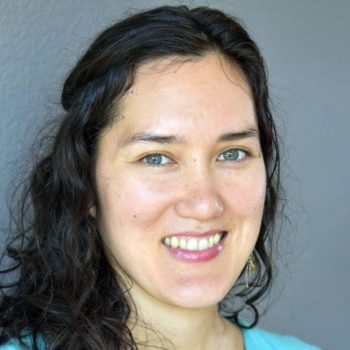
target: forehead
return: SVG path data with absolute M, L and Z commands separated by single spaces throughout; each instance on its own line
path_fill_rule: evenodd
M 137 69 L 133 85 L 120 101 L 118 110 L 121 117 L 121 124 L 128 126 L 134 131 L 139 128 L 155 127 L 161 125 L 173 128 L 184 128 L 191 124 L 205 123 L 209 127 L 214 126 L 219 127 L 218 123 L 223 124 L 231 123 L 230 127 L 245 128 L 256 126 L 254 106 L 251 90 L 242 72 L 222 57 L 216 54 L 208 54 L 199 58 L 167 57 L 144 63 Z

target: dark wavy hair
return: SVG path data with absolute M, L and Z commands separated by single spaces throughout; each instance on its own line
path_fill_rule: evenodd
M 259 313 L 255 305 L 269 290 L 272 282 L 271 242 L 280 190 L 279 153 L 278 140 L 270 108 L 265 64 L 257 46 L 239 21 L 216 9 L 205 7 L 190 8 L 186 6 L 163 6 L 132 15 L 108 28 L 99 35 L 71 71 L 63 86 L 62 103 L 65 112 L 60 121 L 59 127 L 41 159 L 34 167 L 22 191 L 21 199 L 12 206 L 11 213 L 16 219 L 10 230 L 10 236 L 4 256 L 11 264 L 0 271 L 5 276 L 17 271 L 17 276 L 13 282 L 1 283 L 2 298 L 0 305 L 0 344 L 12 337 L 20 339 L 27 330 L 35 341 L 39 333 L 49 340 L 48 349 L 137 349 L 137 345 L 127 324 L 131 309 L 123 286 L 106 255 L 97 226 L 97 219 L 90 214 L 91 205 L 98 205 L 94 173 L 96 147 L 101 134 L 118 116 L 118 101 L 132 85 L 138 66 L 147 61 L 169 56 L 192 59 L 201 57 L 208 53 L 217 53 L 242 71 L 251 88 L 254 100 L 262 150 L 267 172 L 267 191 L 261 229 L 254 251 L 257 267 L 253 280 L 249 288 L 242 288 L 229 297 L 242 297 L 245 307 L 252 307 L 255 313 L 252 328 L 259 320 Z M 220 306 L 226 317 L 231 318 L 244 328 L 249 326 L 240 324 L 239 315 L 244 308 L 228 310 L 227 303 L 221 302 Z M 233 290 L 239 285 L 239 279 Z

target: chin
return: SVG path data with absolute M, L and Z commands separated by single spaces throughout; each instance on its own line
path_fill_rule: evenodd
M 190 288 L 182 288 L 177 291 L 173 290 L 171 294 L 167 296 L 168 302 L 172 305 L 188 309 L 198 309 L 209 308 L 218 305 L 218 303 L 222 301 L 232 287 L 232 284 L 226 286 L 218 287 L 218 285 L 212 284 L 211 286 L 206 288 L 202 286 L 194 286 Z

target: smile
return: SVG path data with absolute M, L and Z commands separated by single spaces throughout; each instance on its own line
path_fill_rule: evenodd
M 163 245 L 171 256 L 182 261 L 192 263 L 206 262 L 215 258 L 224 250 L 224 241 L 229 232 L 221 230 L 212 230 L 204 233 L 192 232 L 188 232 L 165 237 L 162 241 Z
M 206 237 L 200 237 L 188 236 L 184 237 L 172 236 L 163 238 L 163 243 L 167 246 L 175 249 L 179 248 L 180 249 L 188 251 L 200 251 L 205 250 L 214 246 L 218 244 L 226 233 L 225 231 L 221 231 Z

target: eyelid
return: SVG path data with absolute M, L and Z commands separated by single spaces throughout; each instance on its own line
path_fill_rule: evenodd
M 167 155 L 163 153 L 159 152 L 153 152 L 143 156 L 138 160 L 142 162 L 147 166 L 152 167 L 160 167 L 172 164 L 174 164 L 174 161 Z M 164 164 L 151 164 L 146 162 L 146 158 L 148 157 L 152 157 L 153 156 L 158 156 L 163 158 L 167 158 L 167 162 Z
M 171 157 L 163 152 L 154 152 L 146 154 L 139 158 L 139 162 L 141 162 L 150 167 L 161 167 L 169 165 L 176 163 L 175 162 Z M 217 160 L 221 161 L 225 161 L 233 163 L 236 163 L 241 162 L 247 159 L 251 154 L 250 152 L 241 148 L 233 147 L 231 147 L 221 152 L 217 158 Z M 219 159 L 225 152 L 229 152 L 230 151 L 235 151 L 240 152 L 241 156 L 238 157 L 238 159 L 232 159 L 234 160 L 226 159 Z M 146 160 L 147 157 L 151 157 L 153 156 L 158 156 L 167 159 L 166 163 L 160 164 L 155 164 L 147 163 Z
M 223 151 L 219 154 L 218 158 L 225 153 L 231 151 L 235 151 L 242 152 L 244 154 L 243 158 L 234 160 L 224 159 L 219 159 L 219 161 L 237 162 L 240 162 L 246 159 L 251 155 L 249 151 L 239 148 L 232 147 Z

